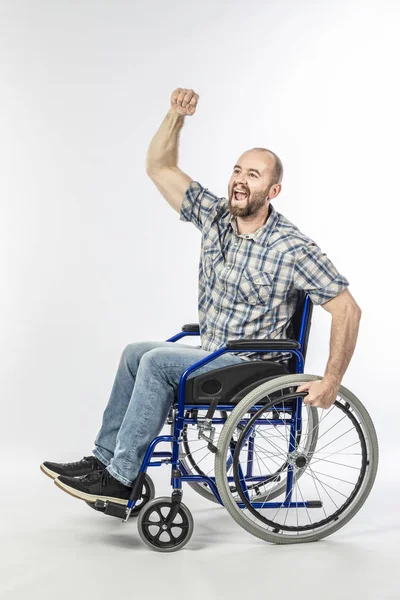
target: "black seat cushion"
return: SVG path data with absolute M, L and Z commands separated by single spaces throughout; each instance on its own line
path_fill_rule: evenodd
M 263 381 L 290 373 L 287 367 L 280 363 L 275 362 L 271 360 L 260 361 L 251 361 L 220 368 L 197 376 L 193 376 L 186 381 L 185 392 L 185 405 L 202 404 L 208 404 L 214 400 L 218 400 L 219 404 L 229 404 L 238 402 L 253 388 L 261 384 Z

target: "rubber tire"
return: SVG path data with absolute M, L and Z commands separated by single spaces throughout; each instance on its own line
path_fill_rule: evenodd
M 152 500 L 145 505 L 144 510 L 141 510 L 138 517 L 137 524 L 139 534 L 145 544 L 153 550 L 165 553 L 166 552 L 174 552 L 183 548 L 189 541 L 193 533 L 194 527 L 194 522 L 192 514 L 186 505 L 181 502 L 180 507 L 185 514 L 189 522 L 189 530 L 183 541 L 177 546 L 170 548 L 162 548 L 155 546 L 148 540 L 143 531 L 142 523 L 149 509 L 154 505 L 160 502 L 172 502 L 171 497 L 160 497 Z
M 338 392 L 342 398 L 355 408 L 359 414 L 361 424 L 369 449 L 369 475 L 367 472 L 367 481 L 356 500 L 345 516 L 318 532 L 307 534 L 303 536 L 289 535 L 282 535 L 268 531 L 250 521 L 243 513 L 231 496 L 225 473 L 225 462 L 219 458 L 225 458 L 235 425 L 236 417 L 245 414 L 256 402 L 260 394 L 270 394 L 284 386 L 294 385 L 299 386 L 306 382 L 323 380 L 320 376 L 304 374 L 292 374 L 279 377 L 256 388 L 243 398 L 232 412 L 231 417 L 225 424 L 219 438 L 214 468 L 217 487 L 224 505 L 231 516 L 241 527 L 253 535 L 265 541 L 276 544 L 287 544 L 313 542 L 332 534 L 351 520 L 360 509 L 366 500 L 371 490 L 375 480 L 379 459 L 379 448 L 375 428 L 368 412 L 359 399 L 349 390 L 341 385 Z

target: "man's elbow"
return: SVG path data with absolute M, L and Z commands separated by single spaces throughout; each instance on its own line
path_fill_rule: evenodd
M 333 315 L 336 314 L 341 314 L 345 313 L 354 315 L 355 318 L 361 318 L 362 311 L 356 301 L 347 288 L 329 301 L 323 304 L 322 307 Z
M 358 319 L 359 320 L 361 319 L 362 311 L 358 304 L 356 302 L 352 302 L 347 305 L 347 312 L 348 312 L 352 315 L 354 319 Z
M 361 308 L 354 299 L 353 297 L 352 299 L 352 303 L 351 307 L 353 312 L 354 312 L 354 315 L 360 319 L 362 314 L 362 312 Z

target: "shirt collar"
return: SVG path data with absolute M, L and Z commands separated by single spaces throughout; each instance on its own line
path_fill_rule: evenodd
M 274 229 L 278 221 L 279 217 L 273 205 L 270 202 L 269 207 L 269 213 L 268 218 L 265 224 L 254 232 L 246 234 L 238 234 L 237 223 L 236 217 L 231 214 L 229 218 L 229 222 L 233 230 L 238 237 L 243 237 L 247 239 L 253 239 L 257 243 L 263 246 L 265 246 L 267 242 L 270 235 Z

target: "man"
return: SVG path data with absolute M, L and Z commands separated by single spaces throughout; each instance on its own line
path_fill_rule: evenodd
M 309 390 L 304 402 L 327 409 L 334 402 L 342 378 L 355 348 L 361 311 L 347 288 L 349 284 L 319 247 L 273 207 L 271 201 L 280 194 L 283 171 L 281 160 L 271 150 L 256 148 L 245 152 L 235 164 L 228 186 L 228 200 L 216 197 L 177 167 L 178 136 L 185 118 L 195 113 L 199 97 L 193 90 L 179 88 L 172 93 L 170 110 L 150 144 L 147 155 L 147 173 L 168 202 L 180 215 L 180 220 L 192 222 L 202 233 L 201 259 L 199 266 L 199 318 L 202 347 L 166 342 L 141 342 L 128 345 L 123 352 L 109 401 L 104 413 L 102 425 L 96 438 L 93 455 L 68 464 L 45 462 L 40 467 L 63 490 L 76 497 L 93 503 L 98 499 L 107 499 L 125 505 L 150 441 L 160 433 L 177 392 L 180 377 L 189 366 L 225 345 L 228 339 L 253 338 L 290 338 L 290 320 L 296 308 L 300 289 L 306 291 L 314 304 L 321 305 L 333 315 L 329 359 L 323 379 L 300 386 L 297 391 Z M 245 360 L 288 360 L 288 353 L 227 353 L 201 368 L 191 376 Z

